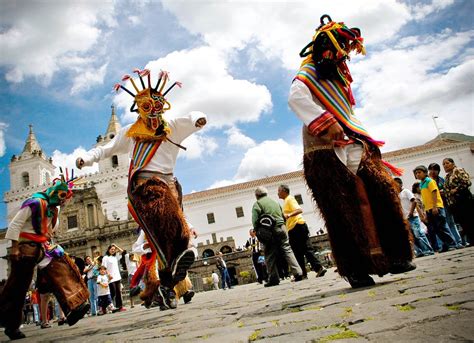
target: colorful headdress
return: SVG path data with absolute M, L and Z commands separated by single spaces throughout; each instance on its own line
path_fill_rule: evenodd
M 316 29 L 316 33 L 314 35 L 312 41 L 305 46 L 300 53 L 300 57 L 305 57 L 311 54 L 314 59 L 329 59 L 339 61 L 349 59 L 349 54 L 352 50 L 365 55 L 366 51 L 363 45 L 363 39 L 359 28 L 349 28 L 342 22 L 337 23 L 333 21 L 329 15 L 323 15 L 320 19 L 320 26 Z M 320 56 L 314 56 L 320 50 Z M 325 19 L 327 19 L 328 23 L 324 23 Z
M 317 29 L 313 37 L 312 41 L 305 46 L 300 53 L 300 57 L 305 57 L 301 65 L 313 62 L 318 70 L 318 77 L 325 79 L 330 79 L 339 78 L 349 90 L 349 96 L 353 104 L 355 103 L 350 88 L 352 78 L 345 61 L 351 57 L 349 55 L 351 51 L 365 55 L 366 51 L 363 45 L 363 40 L 360 29 L 356 28 L 349 28 L 342 22 L 334 22 L 329 15 L 323 15 L 320 19 L 320 25 Z
M 33 194 L 32 198 L 41 198 L 47 201 L 49 206 L 58 206 L 62 200 L 69 199 L 73 196 L 72 188 L 76 185 L 78 185 L 82 177 L 74 177 L 74 170 L 72 169 L 70 179 L 68 171 L 67 167 L 65 176 L 61 167 L 60 168 L 61 175 L 57 178 L 53 179 L 51 187 L 47 188 L 44 192 L 40 192 Z
M 176 86 L 181 87 L 181 82 L 175 82 L 164 91 L 165 85 L 169 78 L 168 72 L 163 71 L 159 72 L 157 84 L 152 88 L 150 72 L 148 69 L 140 70 L 135 68 L 134 72 L 138 75 L 142 89 L 139 89 L 133 78 L 129 75 L 124 75 L 121 81 L 130 81 L 136 93 L 135 94 L 120 84 L 116 84 L 113 88 L 117 91 L 121 88 L 135 99 L 130 109 L 131 112 L 138 112 L 139 116 L 138 121 L 129 129 L 127 136 L 142 140 L 163 140 L 171 132 L 167 122 L 162 115 L 172 107 L 165 97 L 172 88 Z M 147 86 L 142 78 L 147 77 Z

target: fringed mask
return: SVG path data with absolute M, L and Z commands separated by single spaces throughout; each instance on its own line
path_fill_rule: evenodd
M 120 84 L 116 84 L 114 88 L 117 92 L 120 88 L 125 91 L 134 98 L 134 102 L 130 110 L 132 112 L 138 112 L 139 116 L 138 120 L 130 129 L 127 134 L 130 137 L 144 141 L 163 140 L 169 135 L 171 131 L 167 122 L 163 116 L 164 112 L 172 107 L 165 97 L 168 92 L 175 86 L 181 87 L 181 83 L 175 81 L 165 92 L 164 89 L 169 78 L 167 72 L 161 71 L 158 76 L 158 80 L 154 88 L 151 84 L 150 70 L 141 70 L 135 69 L 134 72 L 138 75 L 142 89 L 139 88 L 131 76 L 125 75 L 121 81 L 130 81 L 136 93 L 135 94 Z M 147 87 L 145 84 L 144 77 L 147 77 Z
M 323 15 L 320 19 L 320 25 L 317 29 L 313 37 L 312 41 L 305 46 L 300 53 L 300 57 L 306 57 L 302 64 L 308 63 L 311 59 L 316 65 L 322 74 L 322 78 L 331 78 L 338 75 L 346 85 L 350 84 L 352 81 L 349 71 L 345 63 L 345 59 L 350 59 L 349 53 L 353 51 L 365 55 L 366 51 L 363 45 L 363 39 L 359 28 L 349 28 L 342 22 L 334 22 L 329 15 Z M 325 18 L 328 21 L 325 23 Z
M 66 200 L 70 199 L 73 195 L 72 188 L 80 183 L 77 182 L 83 178 L 81 177 L 74 177 L 74 170 L 71 171 L 71 176 L 69 179 L 69 173 L 67 167 L 65 176 L 61 167 L 60 166 L 60 171 L 61 173 L 59 178 L 55 178 L 52 183 L 53 185 L 45 191 L 41 193 L 36 193 L 32 196 L 35 197 L 46 198 L 42 195 L 44 194 L 48 197 L 46 197 L 49 206 L 58 206 L 63 204 Z

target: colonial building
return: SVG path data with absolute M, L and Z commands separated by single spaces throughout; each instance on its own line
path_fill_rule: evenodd
M 303 210 L 303 214 L 314 237 L 320 235 L 319 245 L 325 246 L 324 240 L 325 226 L 307 190 L 301 170 L 219 188 L 205 190 L 185 195 L 183 199 L 184 211 L 188 219 L 199 232 L 199 237 L 194 241 L 199 258 L 204 259 L 194 267 L 200 274 L 209 276 L 212 268 L 213 255 L 220 251 L 227 253 L 233 251 L 241 251 L 248 237 L 248 232 L 251 227 L 251 209 L 255 200 L 254 191 L 257 186 L 265 186 L 269 191 L 270 196 L 277 200 L 277 189 L 280 184 L 287 184 Z M 137 226 L 128 213 L 127 206 L 127 178 L 129 159 L 127 153 L 99 162 L 99 172 L 84 176 L 87 183 L 76 190 L 73 199 L 60 213 L 60 228 L 58 234 L 59 241 L 71 255 L 81 256 L 90 255 L 97 250 L 103 254 L 109 244 L 114 243 L 128 251 L 136 238 Z M 18 156 L 13 156 L 9 165 L 11 189 L 3 195 L 7 205 L 7 218 L 11 220 L 23 201 L 33 193 L 45 189 L 54 174 L 53 161 L 44 154 L 31 127 L 22 153 Z M 452 157 L 458 166 L 466 169 L 470 175 L 474 178 L 474 137 L 457 134 L 442 134 L 434 140 L 423 145 L 391 152 L 384 154 L 384 158 L 396 166 L 406 169 L 403 178 L 406 187 L 410 186 L 415 181 L 411 169 L 420 164 L 427 165 L 432 162 L 441 163 L 443 158 Z M 95 146 L 106 144 L 116 135 L 120 127 L 113 106 L 111 116 L 105 135 L 98 136 Z M 231 258 L 237 279 L 241 271 L 248 270 L 248 263 Z M 0 259 L 0 279 L 6 277 L 6 259 Z M 6 256 L 7 241 L 0 240 L 0 256 Z M 237 256 L 247 256 L 244 252 Z

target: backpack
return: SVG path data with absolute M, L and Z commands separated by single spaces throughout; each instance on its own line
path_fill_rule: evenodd
M 273 217 L 269 215 L 264 213 L 259 216 L 257 220 L 255 229 L 258 240 L 264 244 L 271 242 L 273 240 L 275 225 L 276 227 L 276 222 Z M 261 206 L 257 200 L 257 204 L 262 211 L 263 211 Z

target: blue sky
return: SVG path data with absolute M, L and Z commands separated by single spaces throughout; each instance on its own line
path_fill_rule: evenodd
M 113 85 L 135 68 L 150 68 L 154 76 L 161 69 L 169 71 L 171 79 L 181 81 L 184 88 L 173 90 L 169 97 L 173 108 L 168 115 L 177 116 L 193 110 L 204 111 L 210 121 L 206 129 L 184 142 L 189 150 L 178 158 L 176 172 L 186 192 L 190 192 L 290 171 L 301 168 L 300 123 L 287 106 L 288 88 L 300 62 L 298 53 L 311 38 L 321 15 L 327 13 L 336 21 L 344 21 L 348 26 L 361 28 L 368 56 L 353 58 L 350 64 L 357 103 L 356 113 L 374 137 L 386 141 L 385 151 L 421 144 L 437 135 L 431 116 L 436 115 L 442 131 L 473 134 L 474 27 L 472 17 L 474 2 L 468 0 L 396 1 L 392 0 L 368 1 L 187 1 L 18 1 L 0 0 L 0 103 L 0 190 L 2 194 L 9 189 L 8 163 L 12 155 L 21 153 L 31 123 L 44 152 L 58 165 L 71 166 L 80 153 L 91 148 L 99 134 L 104 134 L 110 117 L 110 105 L 115 104 L 122 124 L 130 123 L 136 117 L 128 112 L 131 98 L 125 94 L 111 93 Z M 6 227 L 6 205 L 0 205 L 0 227 Z

